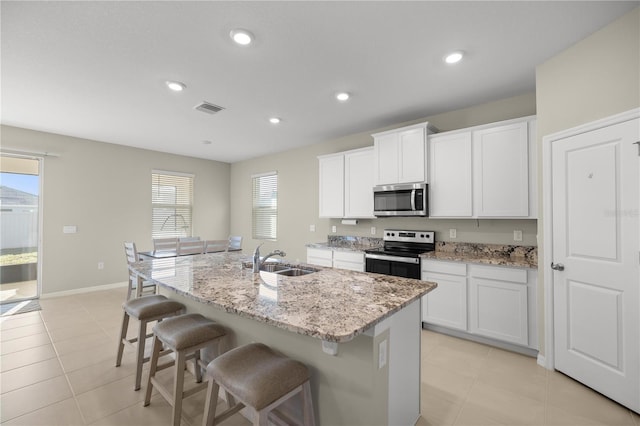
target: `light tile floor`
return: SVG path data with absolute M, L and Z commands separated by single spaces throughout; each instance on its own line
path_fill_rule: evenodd
M 134 356 L 132 350 L 126 349 L 122 367 L 114 367 L 125 289 L 112 290 L 41 300 L 42 311 L 28 313 L 0 319 L 0 423 L 7 425 L 161 425 L 170 425 L 171 407 L 155 392 L 149 407 L 142 407 L 145 387 L 138 392 L 133 391 L 134 373 Z M 567 426 L 606 425 L 640 426 L 640 416 L 557 372 L 550 372 L 538 366 L 534 359 L 487 346 L 423 330 L 422 351 L 422 416 L 416 425 L 563 425 Z M 183 426 L 193 426 L 201 424 L 205 393 L 201 392 L 186 399 L 183 406 Z M 229 426 L 250 424 L 237 414 L 224 424 Z M 133 320 L 129 328 L 132 336 L 136 334 L 137 326 Z M 162 380 L 170 381 L 170 370 L 164 370 Z

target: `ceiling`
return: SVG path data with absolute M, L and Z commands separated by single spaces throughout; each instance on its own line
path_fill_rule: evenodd
M 535 67 L 635 7 L 640 2 L 584 1 L 511 1 L 317 2 L 109 1 L 35 2 L 1 1 L 1 92 L 2 124 L 231 163 L 512 96 L 535 90 Z M 246 28 L 255 34 L 255 42 L 246 48 L 233 43 L 228 34 L 235 28 Z M 465 59 L 456 65 L 445 65 L 441 58 L 451 50 L 465 50 Z M 204 100 L 226 108 L 213 116 L 193 109 Z M 177 80 L 188 86 L 182 93 L 170 92 L 164 81 Z M 334 96 L 337 91 L 351 92 L 351 99 L 340 104 Z M 273 116 L 283 119 L 277 126 L 268 122 Z

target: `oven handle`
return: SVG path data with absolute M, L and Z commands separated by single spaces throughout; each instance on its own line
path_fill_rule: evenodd
M 388 261 L 405 263 L 418 264 L 420 263 L 420 258 L 393 256 L 374 254 L 370 254 L 366 253 L 365 256 L 366 259 L 372 259 Z
M 416 191 L 414 188 L 411 192 L 411 210 L 414 211 L 416 210 L 416 201 L 415 203 L 416 197 Z

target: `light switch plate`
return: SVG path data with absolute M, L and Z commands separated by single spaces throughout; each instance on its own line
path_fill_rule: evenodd
M 522 241 L 523 237 L 522 232 L 521 230 L 514 230 L 513 235 L 514 241 Z
M 453 229 L 449 229 L 449 236 L 452 240 L 453 239 L 457 238 L 457 230 L 452 228 Z
M 309 231 L 311 232 L 315 232 L 316 230 L 316 226 L 312 224 L 312 225 L 309 226 Z
M 337 232 L 337 228 L 334 224 L 332 227 L 332 232 L 335 233 Z
M 63 226 L 63 233 L 68 234 L 72 234 L 77 232 L 77 227 L 74 225 L 67 225 Z
M 374 226 L 372 226 L 370 230 L 371 235 L 375 235 L 376 233 L 376 227 Z

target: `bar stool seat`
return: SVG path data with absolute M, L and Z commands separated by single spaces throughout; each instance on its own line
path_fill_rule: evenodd
M 262 343 L 252 343 L 232 350 L 211 361 L 207 367 L 207 375 L 210 379 L 207 394 L 203 426 L 211 426 L 224 420 L 247 406 L 255 410 L 254 425 L 267 425 L 267 420 L 270 413 L 286 423 L 291 423 L 290 419 L 284 418 L 273 410 L 290 398 L 302 391 L 303 411 L 303 425 L 314 425 L 313 404 L 311 398 L 309 370 L 304 364 L 277 353 Z M 235 404 L 232 400 L 229 403 L 230 408 L 216 417 L 216 410 L 219 386 L 241 402 Z
M 172 316 L 178 315 L 184 311 L 185 307 L 183 304 L 169 299 L 161 295 L 151 295 L 128 300 L 124 302 L 122 306 L 124 312 L 120 337 L 118 347 L 116 363 L 116 368 L 121 365 L 122 357 L 125 344 L 135 348 L 137 352 L 135 385 L 134 389 L 139 390 L 141 386 L 141 379 L 143 363 L 150 359 L 144 357 L 145 342 L 147 337 L 153 336 L 146 333 L 148 322 L 159 321 Z M 130 316 L 140 321 L 138 336 L 131 339 L 126 338 Z
M 153 349 L 151 357 L 149 377 L 144 406 L 149 406 L 152 390 L 154 386 L 173 408 L 173 425 L 179 426 L 181 415 L 183 399 L 205 388 L 207 384 L 202 382 L 202 371 L 207 365 L 201 361 L 200 350 L 208 346 L 214 346 L 216 356 L 219 352 L 219 343 L 226 334 L 225 328 L 199 314 L 186 314 L 167 319 L 153 327 L 154 336 Z M 155 378 L 156 372 L 175 365 L 173 391 L 166 388 Z M 194 359 L 194 371 L 198 385 L 184 392 L 184 372 L 186 365 L 186 360 Z M 171 352 L 175 353 L 175 361 L 171 361 L 162 365 L 158 365 L 158 358 Z M 161 352 L 162 347 L 166 350 Z

